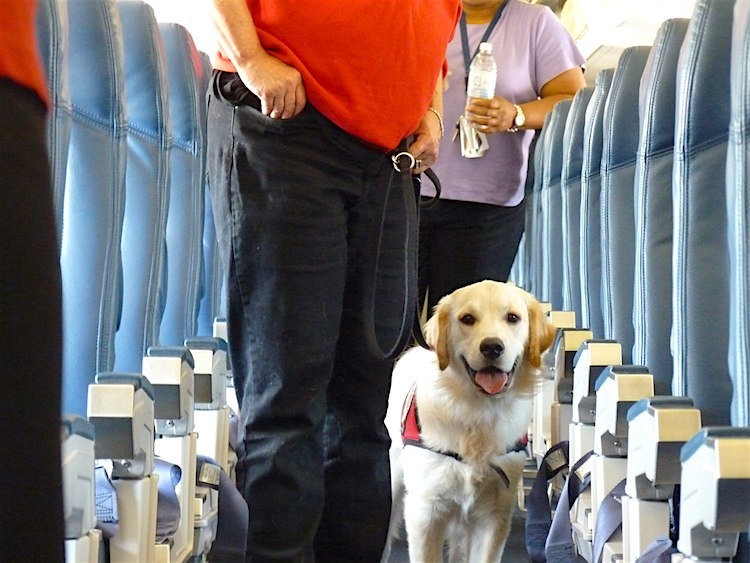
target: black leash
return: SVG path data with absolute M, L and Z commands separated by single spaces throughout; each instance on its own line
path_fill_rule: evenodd
M 375 312 L 378 271 L 384 222 L 388 206 L 387 201 L 389 189 L 386 193 L 381 222 L 373 241 L 375 262 L 371 278 L 364 288 L 363 297 L 365 339 L 370 350 L 376 357 L 386 360 L 393 360 L 403 351 L 412 336 L 422 347 L 429 348 L 422 332 L 420 321 L 417 284 L 418 240 L 419 231 L 418 208 L 433 205 L 440 197 L 441 186 L 437 175 L 430 169 L 425 170 L 424 175 L 435 185 L 436 195 L 423 203 L 419 203 L 421 179 L 411 171 L 417 166 L 417 161 L 407 149 L 407 144 L 404 140 L 395 154 L 391 157 L 395 171 L 401 176 L 401 194 L 406 217 L 403 245 L 404 265 L 403 273 L 404 289 L 400 326 L 394 343 L 386 349 L 382 346 L 375 327 Z

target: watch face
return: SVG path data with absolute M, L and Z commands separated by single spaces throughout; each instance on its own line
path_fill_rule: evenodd
M 522 127 L 525 123 L 525 115 L 521 107 L 517 105 L 515 106 L 517 112 L 515 117 L 514 122 L 517 127 Z

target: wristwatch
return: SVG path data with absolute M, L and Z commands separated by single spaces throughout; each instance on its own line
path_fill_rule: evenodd
M 506 131 L 514 133 L 518 131 L 524 125 L 526 121 L 526 117 L 524 112 L 522 108 L 517 104 L 513 104 L 516 111 L 516 114 L 514 120 L 514 125 Z

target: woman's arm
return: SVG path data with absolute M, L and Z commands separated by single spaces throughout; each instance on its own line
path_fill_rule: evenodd
M 522 129 L 539 129 L 543 126 L 546 115 L 554 106 L 559 101 L 572 98 L 578 90 L 585 86 L 582 68 L 574 67 L 558 75 L 543 85 L 539 99 L 518 104 L 524 112 L 526 119 Z M 504 132 L 513 127 L 516 114 L 515 104 L 499 95 L 491 99 L 472 99 L 467 109 L 472 123 L 479 125 L 479 129 L 486 133 Z
M 247 88 L 260 98 L 262 113 L 273 118 L 289 118 L 299 113 L 306 105 L 306 96 L 300 72 L 267 53 L 260 43 L 252 17 L 244 0 L 208 0 L 208 8 L 222 52 L 234 65 L 240 77 Z

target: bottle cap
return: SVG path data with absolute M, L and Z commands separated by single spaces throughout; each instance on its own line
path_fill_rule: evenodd
M 492 52 L 493 44 L 489 42 L 481 42 L 479 46 L 479 51 L 485 53 L 491 54 Z

